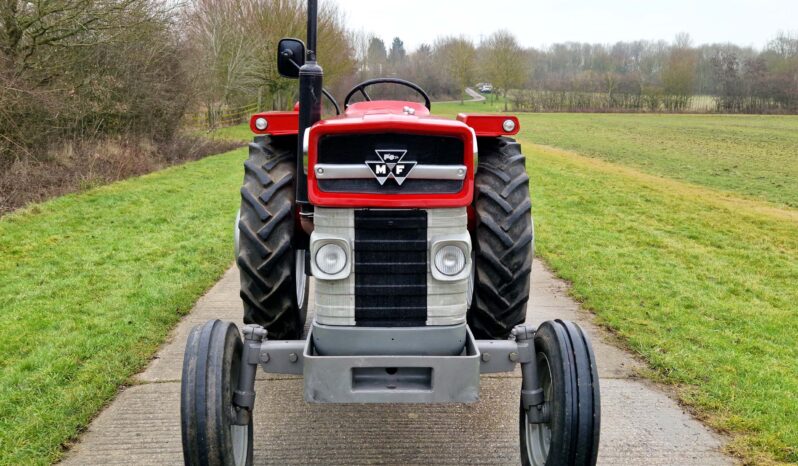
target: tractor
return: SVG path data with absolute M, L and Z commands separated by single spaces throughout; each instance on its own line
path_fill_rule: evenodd
M 293 111 L 257 113 L 249 121 L 255 137 L 245 162 L 240 211 L 235 226 L 236 261 L 240 274 L 245 327 L 240 331 L 234 323 L 212 320 L 191 330 L 184 354 L 181 394 L 181 424 L 184 459 L 187 465 L 248 465 L 253 463 L 253 425 L 256 372 L 303 375 L 305 401 L 317 403 L 471 403 L 479 400 L 480 374 L 513 371 L 520 365 L 521 389 L 518 397 L 520 459 L 524 465 L 595 465 L 598 450 L 600 418 L 599 381 L 589 337 L 574 323 L 555 319 L 534 327 L 526 323 L 534 238 L 528 177 L 520 145 L 511 137 L 520 131 L 519 119 L 508 115 L 459 114 L 455 120 L 432 116 L 430 96 L 416 84 L 392 77 L 358 83 L 346 96 L 342 110 L 323 86 L 323 71 L 317 60 L 317 0 L 307 0 L 307 46 L 298 39 L 283 39 L 278 43 L 277 64 L 282 77 L 298 79 L 299 101 Z M 373 100 L 368 89 L 375 85 L 402 86 L 416 92 L 419 101 Z M 331 101 L 337 116 L 322 119 L 322 99 Z M 311 278 L 314 284 L 312 316 L 307 317 Z

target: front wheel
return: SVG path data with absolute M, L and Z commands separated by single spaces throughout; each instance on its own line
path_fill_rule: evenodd
M 214 320 L 193 328 L 188 339 L 184 356 L 181 389 L 181 425 L 184 460 L 185 465 L 224 465 L 247 466 L 252 464 L 253 454 L 253 439 L 252 416 L 248 416 L 246 425 L 237 424 L 237 412 L 232 400 L 241 367 L 243 344 L 237 327 L 233 323 Z
M 521 461 L 524 466 L 595 465 L 599 446 L 600 416 L 600 400 L 599 381 L 593 352 L 589 339 L 577 325 L 568 321 L 557 320 L 544 322 L 535 333 L 534 339 L 538 376 L 544 395 L 544 403 L 540 408 L 545 414 L 545 422 L 531 422 L 530 416 L 521 403 L 519 418 Z M 539 409 L 533 405 L 530 410 Z

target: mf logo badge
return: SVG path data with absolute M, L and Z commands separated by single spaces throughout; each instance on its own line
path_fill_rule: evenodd
M 401 186 L 410 172 L 414 169 L 417 163 L 402 160 L 407 152 L 406 150 L 375 150 L 376 153 L 380 160 L 378 161 L 366 161 L 367 166 L 370 168 L 380 185 L 383 185 L 388 178 L 393 178 L 397 184 Z

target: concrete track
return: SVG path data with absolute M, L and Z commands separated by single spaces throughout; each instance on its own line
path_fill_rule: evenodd
M 316 405 L 303 402 L 301 378 L 268 375 L 259 373 L 255 414 L 255 464 L 518 464 L 518 397 L 521 373 L 482 377 L 481 402 L 469 405 Z M 554 318 L 577 320 L 592 337 L 598 359 L 602 396 L 602 427 L 599 463 L 609 465 L 720 465 L 735 463 L 721 452 L 724 439 L 707 429 L 656 386 L 634 376 L 641 363 L 609 343 L 605 335 L 591 323 L 592 317 L 567 296 L 567 286 L 536 261 L 533 271 L 529 321 L 535 323 Z M 191 327 L 214 317 L 239 322 L 242 314 L 237 270 L 233 268 L 199 301 L 191 314 L 184 318 L 147 369 L 136 377 L 141 383 L 125 389 L 95 421 L 67 455 L 65 465 L 110 464 L 179 464 L 182 460 L 179 413 L 180 376 L 184 343 Z

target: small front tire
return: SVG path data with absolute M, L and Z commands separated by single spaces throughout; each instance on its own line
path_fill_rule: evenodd
M 599 444 L 600 418 L 600 400 L 599 381 L 593 351 L 587 335 L 575 324 L 569 321 L 558 320 L 544 322 L 538 329 L 534 337 L 538 375 L 544 394 L 544 411 L 548 413 L 548 421 L 544 423 L 531 423 L 522 403 L 519 415 L 521 461 L 524 466 L 596 465 Z
M 253 464 L 253 428 L 251 414 L 247 425 L 236 425 L 237 412 L 232 400 L 242 361 L 243 344 L 237 327 L 233 323 L 214 320 L 193 328 L 188 339 L 184 356 L 181 389 L 181 426 L 184 460 L 185 465 L 246 466 Z

